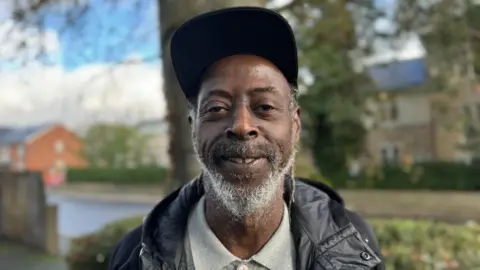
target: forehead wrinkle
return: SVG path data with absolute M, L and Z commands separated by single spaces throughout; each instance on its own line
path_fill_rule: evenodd
M 239 69 L 241 71 L 245 69 L 255 69 L 255 71 L 258 75 L 259 71 L 257 68 L 267 67 L 274 70 L 278 73 L 284 75 L 273 63 L 266 59 L 258 56 L 252 55 L 234 55 L 227 57 L 223 58 L 216 62 L 206 69 L 202 78 L 205 79 L 211 76 L 219 76 L 232 72 L 231 69 L 234 69 L 234 74 Z
M 267 60 L 257 56 L 247 55 L 236 55 L 230 57 L 224 58 L 218 61 L 206 69 L 205 73 L 203 74 L 200 86 L 200 92 L 207 90 L 205 86 L 209 88 L 219 88 L 232 91 L 236 91 L 239 89 L 249 89 L 269 87 L 274 87 L 278 89 L 284 89 L 290 94 L 290 88 L 288 83 L 282 72 L 272 63 Z

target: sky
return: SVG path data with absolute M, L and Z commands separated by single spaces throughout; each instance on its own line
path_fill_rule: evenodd
M 83 4 L 72 9 L 71 0 L 59 0 L 60 5 L 53 9 L 42 10 L 37 16 L 29 17 L 31 21 L 42 20 L 42 32 L 34 23 L 23 26 L 14 23 L 11 17 L 14 0 L 1 0 L 0 5 L 0 36 L 2 43 L 0 50 L 0 125 L 18 125 L 37 124 L 41 122 L 61 122 L 75 128 L 87 125 L 95 121 L 108 120 L 138 121 L 139 119 L 158 118 L 165 116 L 165 102 L 162 92 L 162 78 L 161 73 L 156 0 L 79 0 Z M 418 38 L 412 37 L 400 52 L 385 50 L 379 55 L 365 61 L 373 62 L 393 57 L 406 58 L 416 57 L 424 53 Z M 395 0 L 374 0 L 380 5 L 391 7 Z M 25 49 L 18 50 L 19 41 L 25 41 Z M 39 59 L 37 50 L 42 47 L 46 49 Z M 289 0 L 276 0 L 277 4 L 286 4 Z M 380 27 L 390 27 L 384 22 L 379 22 Z M 116 65 L 123 61 L 129 61 L 130 64 Z M 26 59 L 27 66 L 19 60 Z M 83 9 L 84 5 L 88 5 L 89 9 Z
M 121 1 L 103 0 L 88 0 L 89 9 L 84 13 L 81 6 L 73 8 L 63 7 L 42 11 L 41 16 L 44 22 L 44 32 L 38 31 L 34 24 L 24 27 L 14 24 L 10 17 L 11 3 L 1 0 L 0 5 L 0 36 L 3 41 L 0 50 L 0 125 L 18 125 L 35 124 L 41 122 L 61 122 L 75 127 L 90 123 L 96 120 L 127 120 L 135 121 L 141 118 L 162 117 L 165 113 L 165 102 L 161 91 L 162 80 L 159 55 L 157 11 L 154 0 L 125 0 Z M 47 52 L 38 60 L 34 60 L 42 43 Z M 75 18 L 76 14 L 83 14 L 75 23 L 67 22 L 65 14 Z M 26 49 L 19 51 L 17 46 L 19 40 L 26 40 Z M 17 62 L 23 58 L 28 60 L 27 66 Z M 116 65 L 123 61 L 130 61 L 130 64 Z M 112 2 L 120 3 L 112 8 Z

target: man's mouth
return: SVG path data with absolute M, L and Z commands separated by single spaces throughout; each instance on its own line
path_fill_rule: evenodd
M 251 164 L 255 162 L 259 158 L 224 158 L 224 160 L 232 163 L 241 164 Z
M 229 156 L 224 156 L 221 160 L 224 167 L 230 169 L 235 170 L 239 169 L 244 170 L 249 170 L 262 167 L 266 165 L 268 161 L 267 160 L 266 158 L 262 157 L 245 157 L 233 156 L 227 157 Z

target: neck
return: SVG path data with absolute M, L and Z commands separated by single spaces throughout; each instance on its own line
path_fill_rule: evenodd
M 268 205 L 256 212 L 242 218 L 235 217 L 225 209 L 222 209 L 221 204 L 217 202 L 210 196 L 206 195 L 205 208 L 205 215 L 207 223 L 212 231 L 224 246 L 235 256 L 242 259 L 247 259 L 258 253 L 271 237 L 279 226 L 282 220 L 284 214 L 284 203 L 282 191 L 280 189 L 273 201 Z

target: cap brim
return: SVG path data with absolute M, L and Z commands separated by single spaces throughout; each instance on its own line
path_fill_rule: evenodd
M 286 20 L 280 15 L 267 9 L 258 7 L 236 7 L 211 12 L 200 15 L 188 21 L 179 28 L 172 37 L 171 46 L 171 59 L 179 83 L 187 99 L 195 98 L 198 94 L 201 77 L 207 68 L 221 59 L 229 56 L 241 54 L 249 54 L 259 56 L 268 60 L 278 67 L 289 83 L 296 85 L 298 74 L 298 64 L 296 43 L 292 29 Z

